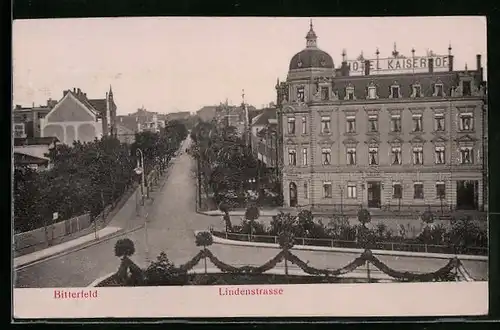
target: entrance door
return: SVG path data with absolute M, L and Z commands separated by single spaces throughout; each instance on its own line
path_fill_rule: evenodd
M 289 186 L 290 208 L 291 207 L 296 207 L 298 202 L 297 199 L 297 187 L 295 183 L 293 182 L 291 182 Z
M 478 210 L 478 181 L 474 180 L 464 180 L 462 181 L 457 181 L 457 209 L 462 210 Z
M 371 208 L 380 208 L 381 206 L 381 191 L 380 182 L 374 181 L 370 182 L 367 182 L 368 190 L 367 188 L 368 196 L 368 207 Z

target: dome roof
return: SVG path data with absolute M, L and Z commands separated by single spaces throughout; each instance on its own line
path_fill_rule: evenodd
M 317 47 L 317 36 L 313 29 L 312 20 L 310 24 L 310 29 L 307 34 L 306 39 L 306 48 L 301 51 L 293 56 L 290 62 L 289 69 L 290 70 L 300 69 L 305 68 L 334 68 L 333 60 L 331 56 Z
M 307 48 L 293 56 L 290 62 L 289 69 L 290 70 L 306 68 L 334 68 L 333 58 L 327 53 L 317 48 Z

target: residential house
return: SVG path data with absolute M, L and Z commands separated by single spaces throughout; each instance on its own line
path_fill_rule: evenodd
M 14 145 L 13 149 L 14 153 L 14 164 L 15 168 L 22 168 L 26 167 L 39 170 L 48 169 L 50 164 L 50 161 L 48 155 L 49 151 L 55 147 L 59 142 L 58 138 L 54 137 L 36 137 L 34 138 L 14 138 Z

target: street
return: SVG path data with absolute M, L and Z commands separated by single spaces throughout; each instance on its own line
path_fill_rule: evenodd
M 135 244 L 136 252 L 131 258 L 141 266 L 146 265 L 148 259 L 156 258 L 163 250 L 175 265 L 185 263 L 201 249 L 195 245 L 194 231 L 207 229 L 211 225 L 217 228 L 224 228 L 220 218 L 198 214 L 195 210 L 195 196 L 196 192 L 195 181 L 192 171 L 194 163 L 190 156 L 182 152 L 172 164 L 166 183 L 155 195 L 154 204 L 150 207 L 147 219 L 147 233 L 142 229 L 54 259 L 38 263 L 17 271 L 15 275 L 15 287 L 82 287 L 88 285 L 98 278 L 114 272 L 118 269 L 120 261 L 114 254 L 114 245 L 119 238 L 129 237 Z M 244 264 L 261 265 L 279 253 L 278 249 L 214 245 L 209 248 L 218 258 L 227 263 L 238 265 Z M 390 267 L 400 271 L 431 272 L 443 266 L 448 261 L 436 259 L 382 256 L 378 257 Z M 299 257 L 314 267 L 335 269 L 347 264 L 359 255 L 350 253 L 312 252 L 307 251 L 292 251 Z M 467 261 L 463 264 L 475 279 L 487 279 L 487 262 Z M 180 149 L 184 151 L 190 142 L 189 137 Z M 138 218 L 135 225 L 139 225 L 145 220 Z M 233 219 L 234 224 L 239 220 Z

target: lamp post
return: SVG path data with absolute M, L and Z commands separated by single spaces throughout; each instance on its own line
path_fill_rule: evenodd
M 144 166 L 144 162 L 143 153 L 141 149 L 137 148 L 136 151 L 136 155 L 138 158 L 138 164 L 136 168 L 135 169 L 136 174 L 141 175 L 141 191 L 142 201 L 142 205 L 144 205 L 144 191 L 145 177 L 144 170 L 145 172 Z M 139 165 L 139 161 L 140 159 L 140 163 Z

